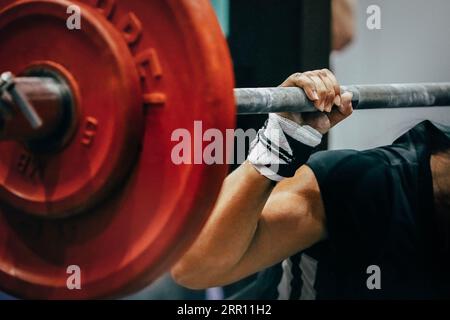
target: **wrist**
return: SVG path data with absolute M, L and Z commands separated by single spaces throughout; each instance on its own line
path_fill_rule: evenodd
M 301 113 L 283 112 L 279 113 L 274 113 L 277 115 L 281 117 L 289 120 L 292 121 L 301 126 L 306 124 L 304 119 Z
M 269 118 L 264 127 L 260 129 L 256 138 L 251 145 L 251 149 L 248 160 L 260 174 L 274 181 L 280 181 L 285 178 L 293 176 L 298 168 L 306 162 L 316 146 L 320 144 L 322 136 L 317 130 L 307 125 L 301 125 L 289 119 L 283 117 L 277 114 L 270 114 Z

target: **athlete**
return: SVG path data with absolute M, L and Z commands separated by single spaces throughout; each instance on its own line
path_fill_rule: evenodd
M 320 112 L 305 114 L 286 113 L 272 114 L 253 142 L 248 160 L 227 177 L 213 213 L 195 243 L 172 269 L 172 275 L 177 282 L 189 288 L 198 289 L 226 285 L 261 271 L 256 284 L 241 298 L 298 299 L 320 299 L 437 298 L 450 297 L 449 267 L 450 185 L 450 142 L 448 128 L 438 128 L 428 121 L 422 122 L 389 146 L 363 151 L 342 150 L 313 153 L 326 132 L 352 114 L 351 93 L 342 93 L 335 77 L 328 69 L 291 75 L 282 85 L 302 88 Z

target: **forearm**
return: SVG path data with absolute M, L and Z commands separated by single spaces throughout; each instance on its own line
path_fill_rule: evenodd
M 193 282 L 200 287 L 207 286 L 210 279 L 216 278 L 218 273 L 224 273 L 235 266 L 242 258 L 247 251 L 254 237 L 263 208 L 273 188 L 273 183 L 254 169 L 252 165 L 246 162 L 225 179 L 217 204 L 204 228 L 200 234 L 197 240 L 181 260 L 173 268 L 172 273 L 178 282 L 191 286 Z
M 234 266 L 223 271 L 210 285 L 214 286 L 221 286 L 230 284 L 267 268 L 301 251 L 326 238 L 325 222 L 325 215 L 318 184 L 314 174 L 308 166 L 302 166 L 293 178 L 286 179 L 278 184 L 273 190 L 263 209 L 251 242 L 240 260 Z

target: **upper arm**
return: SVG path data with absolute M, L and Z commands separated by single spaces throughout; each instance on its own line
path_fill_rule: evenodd
M 223 284 L 238 280 L 275 264 L 309 247 L 325 238 L 325 215 L 318 182 L 312 170 L 308 166 L 304 166 L 299 169 L 294 177 L 281 182 L 275 187 L 264 208 L 253 239 L 247 251 L 239 262 L 223 280 Z

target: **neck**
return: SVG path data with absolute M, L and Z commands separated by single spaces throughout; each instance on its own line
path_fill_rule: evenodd
M 450 210 L 450 152 L 443 152 L 432 155 L 430 164 L 431 164 L 432 177 L 433 181 L 433 189 L 436 208 L 440 211 L 444 210 L 449 214 Z
M 435 210 L 436 210 L 437 226 L 439 232 L 441 235 L 443 249 L 448 250 L 450 246 L 450 151 L 432 155 L 430 163 L 432 175 Z

